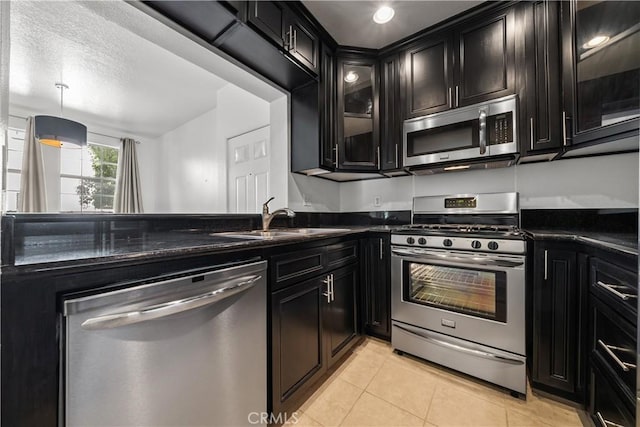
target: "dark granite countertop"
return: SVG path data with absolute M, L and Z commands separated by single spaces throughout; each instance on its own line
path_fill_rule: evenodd
M 638 256 L 638 235 L 635 233 L 599 232 L 578 230 L 574 231 L 568 230 L 544 229 L 525 229 L 524 232 L 529 236 L 535 240 L 561 240 L 574 241 L 590 245 L 597 248 L 625 254 Z
M 350 226 L 348 227 L 333 227 L 341 230 L 263 239 L 255 239 L 231 237 L 226 233 L 213 233 L 201 230 L 180 230 L 142 233 L 139 237 L 118 239 L 112 241 L 105 245 L 96 245 L 92 239 L 86 241 L 75 239 L 71 235 L 60 238 L 39 239 L 27 244 L 15 254 L 15 269 L 37 266 L 39 269 L 67 267 L 79 264 L 83 265 L 113 261 L 156 258 L 236 251 L 300 243 L 318 239 L 338 237 L 372 231 L 388 231 L 390 227 L 380 226 Z

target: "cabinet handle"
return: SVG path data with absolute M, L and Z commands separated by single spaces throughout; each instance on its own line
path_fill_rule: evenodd
M 595 413 L 602 427 L 625 427 L 621 425 L 604 419 L 600 412 L 599 411 Z
M 333 272 L 330 276 L 330 283 L 331 289 L 330 293 L 331 297 L 331 301 L 333 301 L 335 300 L 334 287 L 334 277 Z
M 339 167 L 339 163 L 338 154 L 339 153 L 338 144 L 335 144 L 335 167 L 337 168 Z
M 448 100 L 449 108 L 452 108 L 452 89 L 450 86 L 448 89 Z
M 534 148 L 534 120 L 532 116 L 530 119 L 530 148 L 533 152 Z
M 377 155 L 377 169 L 380 170 L 381 168 L 380 148 L 380 147 L 378 144 L 376 151 Z
M 548 250 L 545 250 L 544 255 L 544 280 L 547 280 L 548 278 Z
M 379 259 L 382 260 L 383 258 L 383 240 L 381 237 L 379 240 L 380 249 L 379 254 Z
M 395 167 L 396 169 L 399 168 L 398 159 L 398 145 L 396 142 L 395 147 Z
M 455 104 L 457 108 L 459 105 L 459 87 L 460 86 L 456 85 L 455 92 L 456 97 L 456 101 Z
M 297 31 L 295 28 L 293 31 L 293 48 L 294 52 L 297 52 Z
M 328 292 L 321 294 L 327 298 L 327 303 L 330 303 L 331 301 L 331 276 L 327 274 L 326 279 L 325 278 L 322 282 L 327 285 L 327 291 Z
M 597 281 L 596 284 L 608 291 L 612 293 L 624 301 L 626 301 L 630 298 L 637 298 L 637 295 L 628 294 L 619 292 L 615 288 L 619 287 L 623 287 L 619 285 L 614 285 L 605 283 L 601 281 Z
M 564 110 L 562 113 L 562 128 L 563 142 L 563 146 L 567 146 L 567 137 L 566 118 L 566 113 Z
M 288 50 L 291 51 L 293 44 L 293 30 L 292 25 L 289 26 L 288 37 Z
M 618 347 L 605 344 L 602 340 L 597 340 L 598 343 L 605 351 L 620 367 L 624 372 L 628 372 L 630 369 L 636 369 L 636 365 L 624 362 L 617 357 L 613 350 L 621 350 L 623 351 L 627 349 Z

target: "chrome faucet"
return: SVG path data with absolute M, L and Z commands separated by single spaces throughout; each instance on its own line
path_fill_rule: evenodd
M 288 208 L 283 208 L 277 210 L 270 214 L 268 205 L 270 201 L 271 201 L 276 197 L 272 197 L 264 203 L 262 207 L 262 231 L 265 232 L 269 231 L 269 227 L 271 222 L 275 216 L 282 215 L 286 215 L 289 217 L 295 217 L 295 212 Z

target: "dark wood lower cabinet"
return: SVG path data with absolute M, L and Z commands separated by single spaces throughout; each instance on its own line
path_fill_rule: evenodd
M 328 369 L 345 354 L 350 348 L 350 344 L 357 334 L 356 300 L 357 282 L 357 270 L 355 266 L 349 266 L 330 273 L 332 285 L 332 293 L 329 297 L 330 301 L 325 300 L 324 309 L 326 315 L 324 321 L 324 333 L 326 341 Z
M 584 392 L 584 363 L 585 355 L 584 346 L 587 323 L 584 319 L 588 286 L 585 282 L 587 273 L 586 258 L 578 253 L 575 248 L 556 243 L 536 242 L 534 252 L 534 271 L 532 295 L 533 300 L 532 319 L 533 348 L 531 376 L 532 386 L 577 402 L 585 402 Z
M 362 240 L 362 257 L 361 264 L 362 270 L 361 274 L 362 280 L 361 284 L 362 290 L 362 314 L 364 329 L 366 333 L 389 341 L 391 337 L 390 288 L 390 238 L 388 233 Z
M 349 351 L 357 336 L 357 323 L 356 300 L 358 280 L 358 264 L 352 264 L 300 283 L 292 285 L 271 294 L 271 392 L 270 409 L 275 414 L 296 410 L 305 394 L 324 373 L 344 355 Z
M 325 289 L 321 278 L 315 278 L 289 287 L 272 294 L 271 300 L 272 318 L 272 407 L 274 412 L 280 412 L 284 404 L 295 394 L 304 392 L 326 369 L 324 362 L 323 328 L 322 323 L 323 317 L 322 310 L 326 300 L 322 295 Z

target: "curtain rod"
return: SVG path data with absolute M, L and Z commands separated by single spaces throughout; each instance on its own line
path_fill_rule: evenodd
M 87 133 L 91 134 L 105 137 L 113 139 L 120 141 L 123 138 L 116 137 L 109 135 L 91 131 L 87 130 Z M 12 117 L 18 119 L 26 120 L 27 118 L 28 117 L 16 116 L 18 115 L 9 114 L 9 117 Z M 141 141 L 137 140 L 135 140 L 136 145 L 137 144 L 141 144 Z

